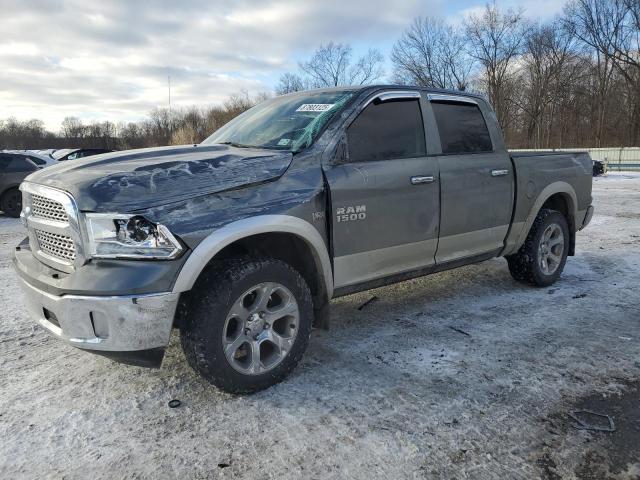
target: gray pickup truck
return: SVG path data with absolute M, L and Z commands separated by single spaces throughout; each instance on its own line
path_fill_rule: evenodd
M 332 298 L 500 256 L 505 257 L 514 279 L 537 286 L 548 286 L 559 278 L 568 255 L 574 255 L 576 233 L 587 225 L 592 215 L 592 161 L 586 153 L 507 153 L 493 110 L 482 97 L 467 93 L 395 86 L 371 86 L 355 88 L 335 88 L 295 93 L 267 100 L 225 125 L 200 144 L 116 152 L 58 165 L 32 174 L 22 183 L 23 203 L 22 218 L 29 235 L 15 250 L 14 260 L 32 317 L 44 328 L 71 345 L 128 363 L 159 367 L 173 328 L 178 328 L 189 365 L 215 385 L 229 392 L 246 393 L 263 389 L 283 380 L 303 357 L 313 326 L 327 329 Z

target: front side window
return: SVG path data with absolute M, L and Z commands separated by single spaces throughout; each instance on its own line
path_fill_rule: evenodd
M 383 102 L 376 100 L 367 106 L 347 129 L 347 138 L 350 162 L 360 162 L 421 157 L 426 155 L 424 128 L 420 106 L 418 99 L 396 99 Z
M 491 139 L 486 123 L 478 105 L 466 103 L 433 101 L 431 104 L 434 112 L 441 142 L 442 152 L 446 154 L 456 154 L 490 152 L 493 150 Z
M 73 152 L 73 150 L 71 149 L 59 149 L 61 150 L 56 150 L 52 155 L 52 157 L 56 160 L 61 160 L 68 154 Z
M 205 145 L 218 144 L 227 144 L 239 147 L 249 147 L 275 149 L 296 152 L 311 146 L 328 121 L 338 112 L 342 110 L 357 91 L 341 91 L 307 92 L 283 96 L 270 99 L 248 110 L 222 127 L 201 143 Z

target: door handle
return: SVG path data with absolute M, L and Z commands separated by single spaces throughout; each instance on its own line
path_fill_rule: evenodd
M 510 170 L 506 169 L 496 169 L 491 171 L 491 176 L 495 177 L 504 176 L 508 174 Z
M 411 179 L 411 184 L 413 185 L 424 184 L 433 183 L 435 180 L 434 176 L 412 176 Z

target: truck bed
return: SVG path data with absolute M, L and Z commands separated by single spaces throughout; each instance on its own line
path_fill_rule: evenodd
M 517 241 L 515 237 L 521 236 L 515 232 L 522 228 L 521 233 L 526 229 L 526 222 L 530 213 L 541 206 L 533 206 L 543 190 L 553 191 L 557 186 L 559 191 L 563 190 L 562 185 L 570 184 L 576 196 L 570 200 L 576 203 L 575 209 L 578 213 L 583 212 L 591 205 L 592 165 L 592 161 L 588 153 L 579 151 L 573 152 L 524 152 L 509 152 L 515 173 L 515 203 L 510 241 Z M 576 219 L 577 223 L 583 219 Z

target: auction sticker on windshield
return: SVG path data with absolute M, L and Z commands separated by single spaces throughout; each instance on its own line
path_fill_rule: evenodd
M 298 112 L 324 112 L 330 110 L 335 104 L 303 104 L 295 110 Z

